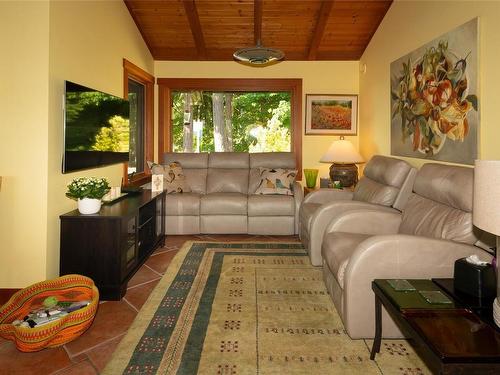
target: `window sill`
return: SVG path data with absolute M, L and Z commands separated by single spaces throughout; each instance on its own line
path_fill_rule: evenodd
M 151 182 L 151 175 L 143 173 L 138 174 L 134 175 L 133 179 L 128 181 L 127 186 L 140 186 L 145 184 Z

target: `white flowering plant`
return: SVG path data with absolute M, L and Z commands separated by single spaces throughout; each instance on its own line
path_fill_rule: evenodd
M 81 199 L 85 198 L 96 199 L 102 199 L 103 196 L 106 195 L 110 188 L 108 181 L 104 178 L 90 177 L 79 177 L 74 179 L 73 179 L 71 183 L 67 185 L 68 190 L 66 196 L 72 199 Z

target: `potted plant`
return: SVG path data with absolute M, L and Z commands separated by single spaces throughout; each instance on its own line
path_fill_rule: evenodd
M 88 177 L 79 177 L 72 180 L 72 182 L 67 186 L 68 190 L 66 194 L 69 198 L 74 199 L 78 201 L 78 209 L 81 214 L 93 214 L 99 212 L 101 205 L 101 200 L 104 195 L 106 195 L 110 188 L 108 181 L 104 178 Z

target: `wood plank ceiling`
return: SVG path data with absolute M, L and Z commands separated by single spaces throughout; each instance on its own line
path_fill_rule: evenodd
M 284 52 L 286 60 L 359 60 L 374 33 L 391 5 L 393 0 L 219 0 L 124 0 L 127 7 L 155 60 L 233 60 L 232 54 L 238 49 L 255 46 L 259 38 L 263 46 L 280 49 Z

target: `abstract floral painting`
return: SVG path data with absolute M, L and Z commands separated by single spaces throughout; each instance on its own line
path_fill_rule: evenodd
M 478 19 L 475 18 L 391 63 L 391 154 L 466 164 L 473 164 L 477 156 L 479 118 L 478 85 Z

